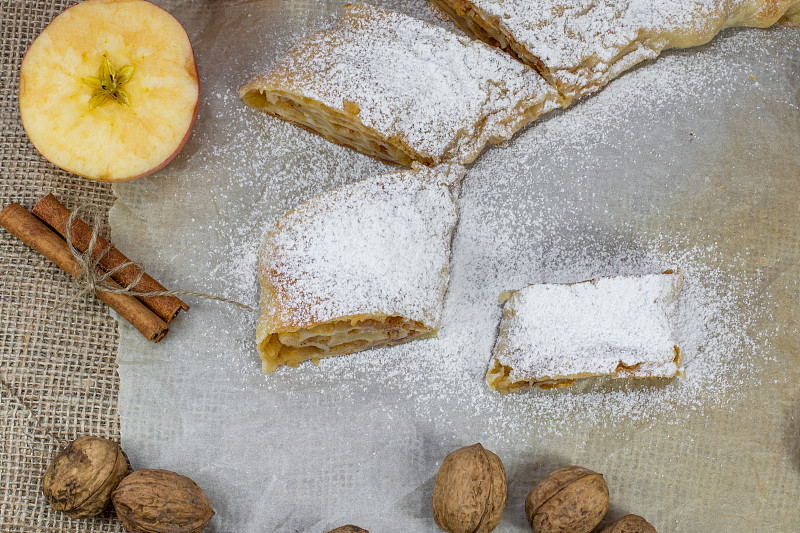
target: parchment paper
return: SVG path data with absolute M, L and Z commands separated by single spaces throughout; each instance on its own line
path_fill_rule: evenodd
M 529 532 L 522 505 L 529 489 L 550 470 L 576 463 L 604 473 L 612 493 L 609 520 L 631 512 L 645 516 L 660 531 L 797 531 L 800 527 L 800 385 L 800 348 L 797 334 L 800 267 L 800 50 L 797 29 L 727 30 L 707 47 L 672 52 L 621 77 L 600 93 L 540 120 L 505 146 L 488 150 L 469 170 L 461 195 L 461 217 L 454 242 L 451 280 L 439 338 L 371 351 L 262 375 L 253 339 L 256 315 L 217 302 L 193 300 L 162 343 L 152 346 L 125 323 L 120 323 L 119 369 L 122 440 L 134 466 L 171 469 L 190 476 L 207 492 L 217 511 L 210 532 L 321 532 L 351 522 L 375 532 L 436 531 L 429 498 L 440 461 L 453 449 L 479 441 L 504 460 L 509 484 L 508 503 L 497 532 Z M 171 3 L 169 8 L 186 27 L 195 46 L 202 86 L 200 110 L 192 139 L 176 160 L 152 177 L 113 186 L 118 199 L 111 213 L 113 241 L 169 287 L 204 291 L 257 305 L 257 250 L 263 235 L 283 212 L 329 188 L 392 168 L 242 106 L 236 89 L 271 66 L 297 39 L 336 20 L 342 2 L 271 1 Z M 677 329 L 687 357 L 687 379 L 658 383 L 617 384 L 502 396 L 489 391 L 483 380 L 500 314 L 498 292 L 531 283 L 580 281 L 598 276 L 655 272 L 678 266 L 687 277 Z M 441 24 L 422 0 L 378 3 Z

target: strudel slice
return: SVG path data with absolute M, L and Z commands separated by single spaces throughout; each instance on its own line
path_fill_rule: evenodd
M 506 298 L 498 337 L 486 379 L 490 388 L 505 393 L 532 386 L 544 389 L 572 385 L 575 380 L 592 377 L 629 378 L 668 378 L 683 374 L 683 356 L 677 345 L 672 324 L 682 283 L 682 274 L 668 271 L 662 274 L 627 277 L 612 277 L 571 284 L 552 284 L 532 285 L 501 296 Z
M 419 165 L 412 169 L 375 177 L 325 192 L 284 215 L 266 237 L 260 252 L 261 313 L 257 327 L 257 344 L 265 374 L 281 365 L 296 366 L 301 362 L 434 336 L 438 330 L 449 273 L 450 244 L 457 218 L 456 198 L 463 171 L 461 167 L 442 166 L 430 168 Z
M 394 12 L 363 4 L 345 5 L 343 16 L 335 26 L 307 37 L 299 43 L 269 72 L 255 78 L 240 89 L 240 96 L 246 104 L 274 116 L 295 123 L 332 141 L 379 159 L 407 166 L 414 161 L 429 165 L 448 163 L 466 164 L 472 162 L 487 144 L 497 144 L 507 140 L 520 128 L 541 114 L 558 106 L 556 94 L 536 72 L 486 44 L 453 34 L 437 26 Z
M 644 60 L 654 58 L 667 48 L 696 46 L 709 42 L 722 28 L 738 26 L 767 27 L 784 17 L 782 23 L 797 23 L 799 0 L 435 0 L 431 1 L 447 13 L 467 32 L 489 43 L 507 50 L 522 61 L 534 67 L 556 88 L 566 104 L 574 99 L 597 90 L 622 73 Z

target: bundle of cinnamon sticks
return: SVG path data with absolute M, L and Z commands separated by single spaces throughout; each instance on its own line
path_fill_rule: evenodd
M 79 278 L 85 268 L 74 255 L 65 239 L 69 236 L 73 246 L 96 266 L 98 274 L 111 273 L 106 281 L 111 287 L 128 289 L 135 294 L 140 293 L 167 292 L 166 288 L 144 272 L 83 221 L 73 216 L 71 211 L 59 202 L 52 194 L 48 194 L 35 205 L 31 213 L 19 204 L 13 203 L 0 210 L 0 225 L 74 277 Z M 169 332 L 169 325 L 181 311 L 190 309 L 183 301 L 172 295 L 146 296 L 137 296 L 130 294 L 118 294 L 97 289 L 95 293 L 99 299 L 108 305 L 152 342 L 158 342 Z M 72 216 L 72 223 L 67 227 Z

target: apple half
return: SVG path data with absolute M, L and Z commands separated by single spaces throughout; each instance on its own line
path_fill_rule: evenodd
M 103 181 L 120 181 L 143 177 L 166 165 L 180 150 L 188 139 L 196 116 L 199 99 L 198 74 L 189 38 L 181 24 L 166 11 L 144 0 L 86 0 L 67 9 L 53 20 L 30 46 L 21 64 L 19 100 L 22 123 L 32 143 L 45 158 L 63 169 L 88 178 Z

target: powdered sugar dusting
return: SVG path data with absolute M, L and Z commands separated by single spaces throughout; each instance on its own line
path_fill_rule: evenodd
M 651 274 L 642 276 L 606 278 L 571 284 L 542 284 L 528 286 L 513 292 L 504 306 L 504 314 L 494 358 L 499 364 L 510 367 L 509 380 L 534 382 L 583 375 L 610 375 L 616 373 L 619 364 L 629 368 L 623 376 L 673 377 L 680 368 L 676 365 L 674 348 L 677 342 L 672 328 L 681 282 L 681 274 Z
M 359 395 L 358 375 L 379 387 L 390 387 L 401 397 L 405 396 L 419 418 L 439 421 L 446 429 L 453 414 L 492 419 L 486 438 L 497 442 L 512 438 L 517 421 L 536 416 L 535 434 L 562 435 L 564 415 L 578 423 L 613 424 L 623 421 L 678 423 L 683 416 L 735 402 L 741 379 L 753 380 L 746 355 L 763 349 L 764 338 L 742 335 L 759 316 L 739 314 L 736 309 L 757 306 L 757 280 L 721 266 L 729 264 L 718 244 L 694 245 L 687 235 L 628 237 L 640 222 L 624 221 L 611 233 L 600 222 L 617 199 L 604 195 L 602 187 L 610 182 L 594 168 L 611 166 L 592 149 L 614 138 L 625 146 L 634 145 L 641 131 L 630 130 L 630 107 L 620 106 L 619 101 L 656 113 L 695 93 L 698 99 L 726 99 L 728 88 L 713 81 L 715 72 L 725 72 L 725 53 L 750 38 L 744 35 L 719 44 L 715 52 L 699 58 L 682 54 L 662 58 L 658 66 L 637 70 L 591 100 L 528 130 L 517 143 L 488 152 L 467 175 L 451 265 L 451 275 L 439 337 L 322 361 L 318 368 L 308 363 L 292 369 L 280 368 L 255 386 L 285 390 L 287 382 L 299 391 L 336 381 L 340 395 Z M 501 316 L 498 293 L 534 283 L 569 283 L 598 277 L 651 273 L 678 266 L 684 271 L 684 282 L 675 322 L 679 345 L 685 354 L 686 379 L 660 384 L 618 384 L 597 390 L 577 385 L 566 391 L 536 391 L 506 397 L 488 390 L 484 380 Z M 322 180 L 378 173 L 384 166 L 278 121 L 263 123 L 242 110 L 233 91 L 224 93 L 225 105 L 244 122 L 231 133 L 233 146 L 240 135 L 256 153 L 270 154 L 270 158 L 289 157 L 301 144 L 307 171 L 300 184 L 288 166 L 270 174 L 271 183 L 261 201 L 274 202 L 273 217 L 293 207 L 279 191 L 295 186 L 307 198 L 322 187 Z M 256 254 L 266 225 L 240 219 L 228 228 L 237 237 L 222 251 L 235 259 L 232 292 L 256 299 Z M 252 337 L 244 335 L 239 343 L 242 357 L 229 371 L 240 377 L 259 371 Z M 252 158 L 253 174 L 237 172 L 244 187 L 257 187 L 259 158 Z M 551 174 L 548 167 L 569 167 L 576 160 L 584 161 L 583 174 Z M 650 183 L 656 174 L 646 169 L 642 174 L 612 176 L 622 187 L 628 178 Z M 527 167 L 526 174 L 548 182 L 546 194 L 530 178 L 520 180 L 519 166 Z M 662 160 L 657 142 L 650 153 L 636 153 L 636 157 Z M 654 188 L 661 196 L 673 188 Z M 539 162 L 537 154 L 547 154 L 547 159 Z
M 339 23 L 330 29 L 309 36 L 283 58 L 271 72 L 254 80 L 241 91 L 286 92 L 317 101 L 344 113 L 352 112 L 352 106 L 358 105 L 358 120 L 387 138 L 396 139 L 408 146 L 414 159 L 441 162 L 471 162 L 488 142 L 498 142 L 510 138 L 516 130 L 534 118 L 531 111 L 540 105 L 542 113 L 557 107 L 555 93 L 536 72 L 489 46 L 449 32 L 439 27 L 399 13 L 361 4 L 347 5 Z
M 279 220 L 276 228 L 266 238 L 262 254 L 261 272 L 262 290 L 262 314 L 259 331 L 263 325 L 269 333 L 288 327 L 292 330 L 348 316 L 363 314 L 384 314 L 419 321 L 434 329 L 438 327 L 449 271 L 450 242 L 456 222 L 457 212 L 453 191 L 458 189 L 462 171 L 447 167 L 430 170 L 426 168 L 378 176 L 324 193 L 290 212 Z
M 657 142 L 636 142 L 646 129 L 630 129 L 631 108 L 618 105 L 621 100 L 642 109 L 642 124 L 647 114 L 673 108 L 690 93 L 700 98 L 725 98 L 728 88 L 702 76 L 725 71 L 726 44 L 718 45 L 716 61 L 679 54 L 662 59 L 658 69 L 641 69 L 620 80 L 609 90 L 531 129 L 509 147 L 489 151 L 468 173 L 461 199 L 461 214 L 455 238 L 450 280 L 439 337 L 322 361 L 318 368 L 306 363 L 297 369 L 277 369 L 263 385 L 271 389 L 289 381 L 301 391 L 321 381 L 340 383 L 339 393 L 359 395 L 359 375 L 379 388 L 391 388 L 398 397 L 406 397 L 418 417 L 437 421 L 445 432 L 453 419 L 493 422 L 482 428 L 488 441 L 513 443 L 520 421 L 535 417 L 537 425 L 526 428 L 533 435 L 563 435 L 565 415 L 575 424 L 678 423 L 685 417 L 736 402 L 743 378 L 752 386 L 758 383 L 750 370 L 753 354 L 763 352 L 767 336 L 743 335 L 759 317 L 758 272 L 744 275 L 732 266 L 744 258 L 732 259 L 716 244 L 692 244 L 693 238 L 680 231 L 669 235 L 638 235 L 641 219 L 618 220 L 613 210 L 618 203 L 638 201 L 612 192 L 632 179 L 646 185 L 661 203 L 680 186 L 653 184 L 653 180 L 672 171 L 645 169 L 635 175 L 618 174 L 607 179 L 594 168 L 612 166 L 602 157 L 619 158 L 617 151 L 598 158 L 609 138 L 626 146 L 649 146 L 653 153 L 634 153 L 634 157 L 662 159 Z M 535 391 L 506 397 L 488 389 L 484 379 L 501 316 L 498 293 L 533 283 L 570 283 L 603 276 L 630 276 L 658 272 L 678 266 L 685 274 L 674 325 L 679 344 L 685 355 L 686 378 L 665 383 L 617 383 L 596 388 L 589 384 L 561 391 Z M 574 161 L 582 161 L 583 174 L 554 174 L 548 170 L 559 166 L 575 168 Z M 738 313 L 741 308 L 752 309 L 752 315 Z M 529 178 L 520 179 L 520 167 Z M 609 194 L 602 187 L 614 184 Z
M 399 397 L 406 395 L 417 416 L 444 424 L 443 432 L 451 420 L 470 420 L 481 427 L 486 440 L 511 445 L 519 436 L 520 422 L 535 419 L 536 425 L 525 425 L 527 437 L 565 435 L 564 418 L 570 419 L 571 427 L 626 423 L 645 424 L 658 420 L 661 424 L 674 424 L 698 411 L 720 408 L 729 402 L 735 403 L 740 385 L 735 377 L 750 364 L 748 357 L 763 342 L 741 334 L 752 318 L 735 314 L 743 299 L 752 303 L 752 280 L 733 279 L 721 269 L 706 266 L 718 260 L 718 251 L 691 248 L 680 242 L 659 243 L 670 251 L 629 249 L 605 254 L 603 240 L 594 240 L 597 257 L 571 254 L 550 273 L 541 272 L 546 258 L 517 253 L 517 267 L 529 265 L 536 274 L 526 276 L 529 280 L 546 274 L 546 279 L 560 282 L 601 275 L 627 275 L 656 271 L 665 265 L 679 263 L 685 268 L 685 287 L 680 299 L 675 328 L 679 343 L 686 356 L 686 378 L 663 383 L 646 382 L 624 383 L 594 387 L 592 383 L 578 384 L 566 390 L 543 391 L 535 390 L 507 396 L 488 390 L 485 378 L 501 314 L 496 295 L 515 277 L 509 267 L 474 256 L 476 251 L 507 239 L 498 236 L 498 227 L 493 224 L 477 234 L 457 234 L 453 262 L 453 272 L 439 337 L 388 349 L 372 350 L 351 356 L 322 361 L 319 367 L 279 370 L 277 380 L 289 379 L 301 390 L 320 380 L 333 380 L 357 395 L 358 388 L 350 388 L 353 377 L 365 374 L 378 389 L 397 388 Z M 719 293 L 717 287 L 723 286 L 731 292 Z M 462 422 L 451 429 L 458 434 Z M 751 376 L 747 386 L 757 386 Z
M 543 0 L 470 0 L 472 5 L 497 20 L 503 32 L 511 37 L 521 47 L 544 64 L 561 94 L 571 99 L 599 89 L 615 77 L 642 61 L 655 58 L 666 48 L 696 46 L 708 42 L 722 29 L 729 26 L 767 25 L 779 20 L 782 12 L 767 20 L 755 2 L 736 0 L 567 0 L 555 2 Z

